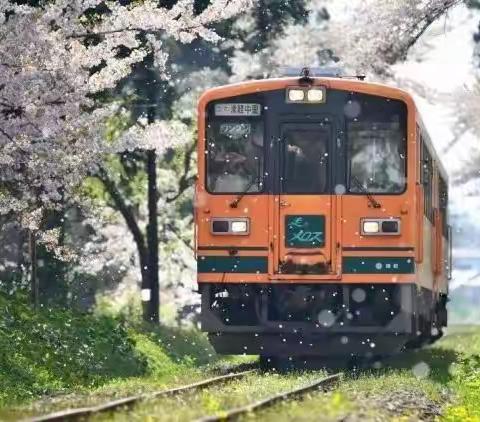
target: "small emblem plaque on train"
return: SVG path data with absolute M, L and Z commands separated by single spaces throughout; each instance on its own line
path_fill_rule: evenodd
M 261 116 L 261 105 L 256 103 L 228 103 L 226 104 L 215 104 L 215 116 Z
M 286 236 L 286 247 L 313 248 L 323 247 L 325 244 L 325 217 L 320 215 L 298 215 L 290 216 L 286 216 L 287 235 Z

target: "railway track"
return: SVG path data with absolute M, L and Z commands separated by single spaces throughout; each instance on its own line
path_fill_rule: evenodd
M 104 403 L 96 406 L 70 409 L 41 416 L 25 419 L 24 422 L 70 421 L 85 420 L 90 417 L 101 413 L 113 411 L 126 407 L 130 407 L 143 401 L 155 399 L 168 396 L 174 396 L 186 392 L 200 389 L 242 378 L 255 372 L 255 369 L 251 369 L 240 372 L 223 375 L 211 378 L 191 384 L 166 390 L 162 390 L 151 393 L 146 393 L 128 397 Z
M 111 412 L 134 406 L 146 401 L 180 394 L 205 388 L 239 379 L 256 372 L 255 368 L 237 373 L 232 373 L 212 378 L 191 384 L 166 390 L 132 396 L 95 406 L 67 410 L 23 420 L 27 422 L 70 421 L 87 420 L 92 417 L 105 412 Z M 228 410 L 223 412 L 217 416 L 205 416 L 195 420 L 195 422 L 215 422 L 235 420 L 239 417 L 244 416 L 274 405 L 284 400 L 300 399 L 309 392 L 321 390 L 325 391 L 337 383 L 342 377 L 343 373 L 338 373 L 317 380 L 307 385 L 274 395 L 258 401 L 252 402 L 246 405 Z
M 225 412 L 218 416 L 209 416 L 198 419 L 194 422 L 214 422 L 229 421 L 237 419 L 239 417 L 247 415 L 259 410 L 272 406 L 284 400 L 289 400 L 302 397 L 307 393 L 321 389 L 325 391 L 339 381 L 343 375 L 341 372 L 321 379 L 302 387 L 274 395 L 265 399 L 254 402 L 241 407 L 235 408 Z

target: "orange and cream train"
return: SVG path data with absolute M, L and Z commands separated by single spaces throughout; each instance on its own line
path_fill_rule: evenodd
M 395 353 L 408 346 L 418 346 L 439 338 L 447 322 L 448 281 L 450 277 L 451 233 L 447 217 L 448 179 L 429 138 L 411 95 L 397 88 L 338 77 L 311 77 L 307 70 L 301 77 L 252 81 L 210 89 L 200 98 L 198 110 L 198 176 L 195 195 L 195 235 L 202 324 L 217 352 L 229 354 L 258 354 L 264 357 L 309 356 L 375 356 Z

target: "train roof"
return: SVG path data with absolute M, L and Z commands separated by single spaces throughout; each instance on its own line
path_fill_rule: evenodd
M 384 84 L 369 82 L 355 78 L 335 77 L 312 77 L 310 84 L 313 86 L 324 86 L 327 88 L 367 93 L 373 95 L 380 95 L 403 100 L 414 105 L 414 100 L 410 93 L 402 89 Z M 296 77 L 282 77 L 278 78 L 274 78 L 244 81 L 212 88 L 207 90 L 200 98 L 200 104 L 206 99 L 210 100 L 224 96 L 231 96 L 233 91 L 234 95 L 239 95 L 262 91 L 267 91 L 279 89 L 284 89 L 289 86 L 294 86 L 302 84 L 302 78 Z

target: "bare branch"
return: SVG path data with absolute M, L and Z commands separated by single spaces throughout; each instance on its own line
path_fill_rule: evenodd
M 110 196 L 114 202 L 115 205 L 122 215 L 133 237 L 138 249 L 142 273 L 144 272 L 147 265 L 147 249 L 144 235 L 141 231 L 131 207 L 127 205 L 121 193 L 113 180 L 109 176 L 105 169 L 101 168 L 96 176 L 100 180 L 101 180 Z
M 166 199 L 166 202 L 169 203 L 173 202 L 179 198 L 185 191 L 193 185 L 196 179 L 196 176 L 188 176 L 189 172 L 190 173 L 192 161 L 192 156 L 195 150 L 196 144 L 192 143 L 185 153 L 184 161 L 183 172 L 179 180 L 178 189 L 175 195 Z
M 173 233 L 176 238 L 184 243 L 187 247 L 193 251 L 194 251 L 194 249 L 193 245 L 189 242 L 182 238 L 177 227 L 176 227 L 172 224 L 168 223 L 164 226 Z

